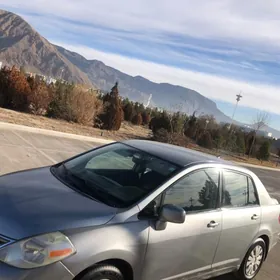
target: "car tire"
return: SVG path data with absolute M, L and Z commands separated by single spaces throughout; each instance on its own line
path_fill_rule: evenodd
M 266 253 L 266 245 L 263 239 L 259 238 L 253 243 L 246 254 L 246 255 L 237 273 L 236 272 L 237 279 L 244 280 L 250 280 L 255 278 L 261 268 L 262 265 L 265 259 Z
M 96 266 L 85 274 L 80 280 L 124 280 L 123 274 L 121 272 L 117 267 L 109 265 L 98 265 Z

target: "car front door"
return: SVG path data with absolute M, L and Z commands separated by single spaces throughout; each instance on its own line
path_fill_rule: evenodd
M 222 211 L 222 220 L 223 228 L 215 259 L 214 258 L 213 269 L 218 269 L 235 268 L 240 265 L 248 249 L 259 232 L 261 212 L 258 197 L 254 183 L 250 176 L 245 174 L 230 170 L 224 170 L 223 172 Z
M 148 245 L 142 279 L 179 279 L 182 277 L 193 274 L 207 273 L 211 271 L 211 267 L 219 240 L 221 231 L 221 211 L 219 208 L 219 197 L 220 171 L 215 168 L 208 168 L 195 171 L 183 177 L 173 184 L 163 195 L 161 205 L 172 204 L 183 208 L 186 213 L 186 218 L 185 223 L 181 224 L 168 223 L 166 229 L 160 231 L 155 228 L 155 223 L 151 222 Z

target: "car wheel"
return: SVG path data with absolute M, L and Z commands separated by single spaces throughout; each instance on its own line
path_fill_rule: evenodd
M 266 245 L 263 239 L 262 240 L 261 238 L 256 240 L 254 244 L 250 247 L 246 255 L 238 272 L 237 273 L 237 278 L 241 280 L 249 280 L 254 278 L 258 273 L 264 261 L 266 252 Z
M 121 272 L 117 267 L 109 265 L 100 265 L 96 266 L 91 270 L 84 275 L 83 276 L 81 279 L 82 280 L 124 280 L 124 278 Z

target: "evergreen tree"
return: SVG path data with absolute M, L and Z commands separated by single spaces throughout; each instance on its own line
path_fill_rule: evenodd
M 257 155 L 257 157 L 260 161 L 267 160 L 265 161 L 269 160 L 270 154 L 270 145 L 269 141 L 264 141 L 266 142 L 263 142 L 259 149 Z
M 142 121 L 143 125 L 148 125 L 150 122 L 151 121 L 150 112 L 149 113 L 146 109 L 142 114 Z
M 213 142 L 211 134 L 207 131 L 208 132 L 203 133 L 201 136 L 198 140 L 198 145 L 199 145 L 206 148 L 211 149 L 213 148 Z
M 245 139 L 243 134 L 242 133 L 238 133 L 237 135 L 236 144 L 237 148 L 237 152 L 242 153 L 244 155 L 246 147 L 245 146 Z
M 117 81 L 115 85 L 112 89 L 110 93 L 106 95 L 103 99 L 104 105 L 104 112 L 100 117 L 101 120 L 103 125 L 101 126 L 105 129 L 112 130 L 119 130 L 121 126 L 122 118 L 122 111 L 121 100 L 119 96 L 118 88 L 118 84 Z
M 150 127 L 154 134 L 157 130 L 161 129 L 164 129 L 168 131 L 169 132 L 171 131 L 169 117 L 168 119 L 168 115 L 164 110 L 162 113 L 156 114 L 154 118 L 152 118 L 150 123 Z
M 134 108 L 131 102 L 129 102 L 123 107 L 124 115 L 124 119 L 127 121 L 131 122 L 134 114 L 135 114 Z
M 134 117 L 132 119 L 132 123 L 136 125 L 142 125 L 142 116 L 140 112 L 138 114 L 134 115 Z

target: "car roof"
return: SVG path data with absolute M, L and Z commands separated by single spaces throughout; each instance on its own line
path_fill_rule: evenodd
M 168 161 L 172 163 L 181 167 L 184 167 L 191 164 L 200 163 L 205 163 L 207 162 L 225 164 L 229 165 L 233 165 L 232 163 L 211 155 L 174 145 L 154 141 L 144 140 L 128 140 L 121 142 L 123 143 L 143 151 L 160 158 Z

